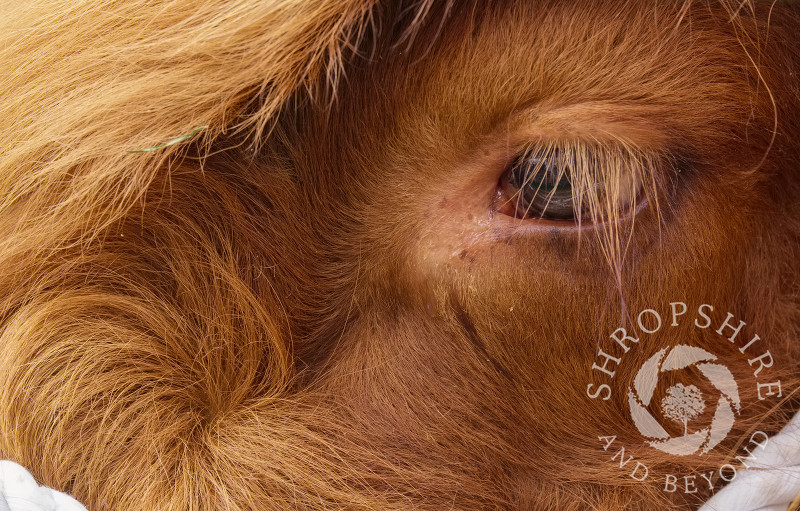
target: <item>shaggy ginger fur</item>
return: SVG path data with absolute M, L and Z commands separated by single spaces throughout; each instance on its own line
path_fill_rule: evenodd
M 635 481 L 603 450 L 597 436 L 613 434 L 654 473 L 697 474 L 733 460 L 751 430 L 777 431 L 797 407 L 800 318 L 800 91 L 800 16 L 791 4 L 651 0 L 409 1 L 60 2 L 3 5 L 0 39 L 0 456 L 20 462 L 43 483 L 71 493 L 91 510 L 459 509 L 608 510 L 693 509 L 711 493 L 662 492 L 663 480 Z M 675 457 L 645 446 L 630 417 L 625 390 L 646 358 L 677 341 L 707 348 L 726 363 L 737 379 L 744 410 L 725 441 L 708 455 Z M 521 217 L 518 196 L 497 196 L 506 168 L 525 151 L 558 156 L 580 199 L 580 225 Z M 671 301 L 688 304 L 687 320 L 638 342 L 610 382 L 591 367 L 617 327 L 634 332 L 638 312 L 651 307 L 667 320 Z M 761 336 L 775 363 L 757 376 L 735 344 L 689 320 L 700 304 L 713 304 L 715 327 L 730 313 L 747 323 L 740 337 Z M 782 398 L 758 400 L 756 382 L 782 380 Z M 587 397 L 587 383 L 614 388 L 608 402 Z

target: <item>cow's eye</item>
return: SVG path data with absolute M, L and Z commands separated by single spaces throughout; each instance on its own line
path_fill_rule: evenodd
M 557 147 L 530 148 L 516 157 L 507 168 L 501 180 L 502 195 L 505 199 L 501 212 L 517 218 L 573 222 L 584 218 L 590 221 L 619 218 L 625 211 L 634 206 L 641 191 L 641 183 L 645 175 L 649 175 L 654 163 L 651 158 L 637 152 L 622 148 L 613 148 L 573 146 L 562 150 Z
M 554 220 L 574 220 L 578 214 L 575 193 L 572 182 L 571 171 L 560 156 L 558 150 L 542 154 L 527 152 L 515 158 L 503 178 L 504 190 L 514 207 L 517 218 L 536 218 Z

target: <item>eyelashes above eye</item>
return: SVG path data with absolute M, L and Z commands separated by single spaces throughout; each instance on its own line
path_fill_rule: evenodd
M 558 159 L 558 149 L 551 154 L 544 155 L 525 153 L 515 158 L 508 170 L 503 183 L 506 191 L 515 203 L 515 216 L 526 218 L 536 217 L 544 219 L 559 220 L 571 220 L 575 218 L 576 212 L 576 205 L 574 204 L 572 179 L 570 173 Z
M 634 204 L 641 190 L 642 179 L 652 166 L 651 160 L 624 148 L 587 147 L 581 144 L 562 147 L 530 147 L 515 157 L 501 178 L 501 189 L 506 202 L 501 212 L 522 219 L 535 219 L 576 222 L 586 215 L 594 221 L 604 217 L 615 218 Z

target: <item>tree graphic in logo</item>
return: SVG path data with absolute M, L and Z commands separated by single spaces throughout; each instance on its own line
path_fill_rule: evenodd
M 684 345 L 662 349 L 643 364 L 634 379 L 633 386 L 628 388 L 628 399 L 632 418 L 637 428 L 651 446 L 664 452 L 676 455 L 689 455 L 708 452 L 721 442 L 731 430 L 735 420 L 735 413 L 741 411 L 737 385 L 730 371 L 724 365 L 713 362 L 717 360 L 716 356 L 701 348 Z M 684 424 L 684 435 L 673 438 L 646 408 L 650 405 L 661 374 L 695 367 L 719 393 L 711 424 L 692 433 L 688 432 L 688 423 L 705 411 L 706 401 L 698 388 L 693 385 L 685 386 L 679 383 L 669 388 L 661 403 L 663 416 Z
M 700 415 L 705 409 L 705 402 L 699 389 L 692 384 L 687 387 L 679 383 L 667 389 L 667 394 L 661 402 L 662 410 L 663 414 L 674 421 L 683 424 L 684 428 L 684 436 L 688 435 L 688 422 Z

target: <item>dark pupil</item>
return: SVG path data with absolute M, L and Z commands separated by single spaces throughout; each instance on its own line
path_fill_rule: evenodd
M 510 185 L 519 190 L 519 196 L 518 210 L 526 216 L 546 219 L 563 220 L 574 219 L 573 194 L 568 172 L 563 172 L 559 180 L 558 154 L 554 153 L 546 157 L 530 156 L 521 156 L 512 166 L 509 178 Z

